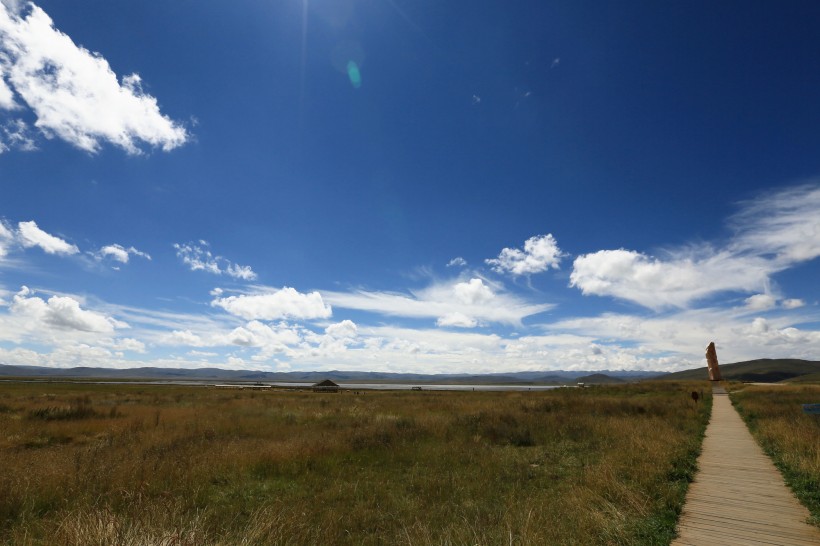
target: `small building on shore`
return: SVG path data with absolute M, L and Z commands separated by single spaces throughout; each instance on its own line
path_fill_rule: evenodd
M 314 392 L 331 392 L 336 393 L 340 392 L 340 386 L 334 382 L 328 379 L 327 379 L 313 385 L 311 388 Z

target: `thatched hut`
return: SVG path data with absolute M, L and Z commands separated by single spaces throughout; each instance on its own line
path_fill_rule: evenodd
M 340 386 L 334 382 L 328 379 L 327 379 L 313 385 L 311 388 L 314 392 L 331 392 L 336 393 L 340 392 Z

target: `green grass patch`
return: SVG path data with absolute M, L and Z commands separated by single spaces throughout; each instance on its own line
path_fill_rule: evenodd
M 803 414 L 802 404 L 820 402 L 820 385 L 806 385 L 802 386 L 747 386 L 731 392 L 731 400 L 765 453 L 770 456 L 783 475 L 786 483 L 811 514 L 810 521 L 813 525 L 820 527 L 820 419 L 816 416 Z

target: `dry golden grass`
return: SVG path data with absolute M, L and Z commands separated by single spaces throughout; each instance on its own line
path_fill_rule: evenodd
M 763 386 L 743 386 L 736 384 L 730 398 L 748 425 L 752 433 L 784 475 L 786 482 L 812 514 L 811 522 L 820 528 L 820 417 L 804 414 L 801 404 L 820 403 L 820 385 L 788 386 L 781 385 Z
M 237 391 L 190 387 L 152 387 L 123 385 L 5 384 L 0 387 L 0 544 L 258 545 L 282 544 L 660 544 L 671 538 L 709 414 L 710 396 L 694 410 L 689 394 L 705 384 L 653 383 L 540 392 L 368 392 L 362 395 L 275 391 Z

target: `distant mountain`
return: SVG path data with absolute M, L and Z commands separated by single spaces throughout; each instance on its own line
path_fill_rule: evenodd
M 592 384 L 605 384 L 622 383 L 626 382 L 623 379 L 612 377 L 608 375 L 600 373 L 595 373 L 597 374 L 593 374 L 576 378 L 577 383 Z
M 247 370 L 229 370 L 214 368 L 180 369 L 148 367 L 123 369 L 81 367 L 69 368 L 57 368 L 4 365 L 0 364 L 0 377 L 57 378 L 67 379 L 150 380 L 266 382 L 313 382 L 328 379 L 339 382 L 436 383 L 448 384 L 559 384 L 574 383 L 578 377 L 587 376 L 595 371 L 545 371 L 511 372 L 495 374 L 421 374 L 350 371 L 270 372 Z M 635 371 L 617 371 L 603 370 L 596 373 L 612 380 L 634 381 L 660 376 L 659 372 Z
M 749 361 L 725 364 L 720 364 L 720 370 L 724 379 L 751 382 L 774 383 L 820 372 L 820 361 L 811 361 L 796 359 L 758 359 Z M 656 378 L 664 380 L 705 380 L 709 378 L 706 366 L 700 368 L 667 374 Z

